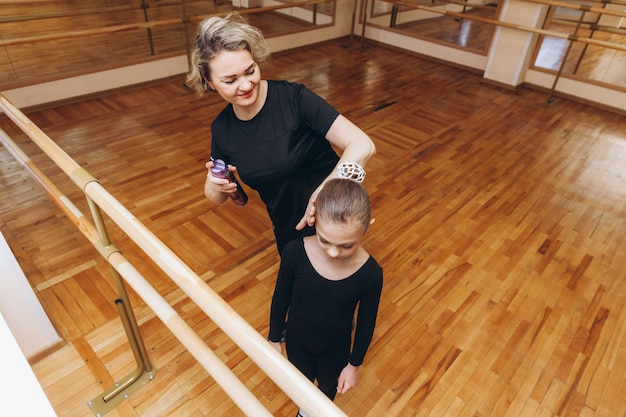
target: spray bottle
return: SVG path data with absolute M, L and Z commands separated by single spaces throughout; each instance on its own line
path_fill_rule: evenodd
M 228 170 L 228 166 L 224 161 L 220 159 L 213 160 L 214 165 L 210 170 L 212 175 L 218 178 L 224 178 L 229 180 L 229 182 L 237 184 L 237 190 L 233 193 L 229 194 L 229 196 L 233 201 L 236 205 L 241 206 L 245 205 L 248 201 L 248 197 L 247 195 L 235 177 L 232 172 Z

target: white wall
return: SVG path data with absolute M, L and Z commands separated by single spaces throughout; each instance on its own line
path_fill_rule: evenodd
M 0 370 L 0 409 L 3 416 L 12 417 L 28 417 L 32 416 L 43 417 L 56 417 L 57 415 L 34 373 L 23 354 L 11 330 L 8 326 L 2 314 L 0 314 Z
M 186 55 L 148 62 L 115 69 L 37 84 L 4 91 L 4 96 L 14 105 L 20 109 L 92 94 L 104 91 L 116 89 L 135 84 L 139 84 L 187 72 L 188 65 Z
M 485 79 L 493 81 L 501 85 L 518 86 L 525 81 L 526 72 L 530 65 L 538 35 L 531 32 L 519 30 L 508 27 L 497 27 L 494 36 L 489 53 L 488 63 L 484 75 Z M 505 1 L 502 6 L 499 20 L 512 24 L 532 28 L 538 28 L 543 24 L 547 10 L 546 6 L 518 1 Z
M 0 312 L 8 324 L 24 355 L 30 357 L 51 347 L 61 341 L 20 267 L 3 235 L 0 232 Z

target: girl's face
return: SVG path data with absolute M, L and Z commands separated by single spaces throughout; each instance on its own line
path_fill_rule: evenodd
M 346 259 L 355 254 L 365 233 L 364 227 L 360 222 L 354 221 L 350 221 L 346 223 L 337 223 L 318 217 L 316 220 L 316 238 L 319 245 L 329 258 L 336 260 Z
M 217 92 L 225 100 L 235 106 L 247 107 L 253 105 L 259 97 L 259 87 L 261 79 L 260 69 L 248 50 L 244 49 L 235 51 L 223 51 L 216 55 L 209 63 L 210 71 L 210 80 L 207 80 L 210 87 Z

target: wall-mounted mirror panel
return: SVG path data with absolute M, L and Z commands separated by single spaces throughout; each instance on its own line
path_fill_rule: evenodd
M 0 9 L 0 88 L 4 89 L 17 83 L 42 81 L 174 55 L 186 53 L 187 45 L 194 41 L 197 25 L 200 18 L 237 11 L 252 24 L 260 28 L 267 38 L 295 33 L 334 24 L 335 1 L 304 4 L 296 1 L 284 0 L 140 0 L 130 3 L 126 0 L 88 0 L 65 2 L 28 2 L 7 0 Z M 108 33 L 98 33 L 102 28 L 123 28 Z M 185 17 L 192 19 L 190 24 L 184 25 Z M 147 24 L 151 26 L 143 28 L 137 24 Z M 126 24 L 132 29 L 123 29 Z
M 592 10 L 604 10 L 611 15 L 593 11 L 588 11 L 562 7 L 552 7 L 548 13 L 544 28 L 548 32 L 561 34 L 561 36 L 540 36 L 533 65 L 534 69 L 560 73 L 560 76 L 582 79 L 626 89 L 626 4 L 609 6 L 605 3 L 597 2 L 591 5 Z M 582 41 L 573 41 L 569 39 L 570 35 L 582 39 L 589 39 L 599 42 L 595 44 Z
M 371 5 L 368 9 L 367 24 L 396 31 L 417 38 L 468 49 L 485 54 L 488 50 L 495 28 L 493 22 L 497 20 L 500 8 L 497 0 L 479 0 L 464 2 L 428 0 L 412 0 L 399 2 L 390 0 L 372 0 Z

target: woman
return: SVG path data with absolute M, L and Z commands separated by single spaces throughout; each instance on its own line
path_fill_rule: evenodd
M 260 66 L 267 62 L 270 55 L 269 48 L 261 32 L 248 24 L 237 13 L 224 17 L 211 17 L 200 23 L 192 55 L 191 69 L 186 84 L 200 93 L 208 90 L 218 93 L 228 104 L 212 123 L 211 158 L 227 161 L 230 171 L 236 171 L 244 183 L 257 191 L 265 204 L 273 224 L 279 254 L 287 242 L 299 236 L 311 235 L 314 231 L 316 196 L 324 182 L 336 176 L 336 169 L 348 161 L 363 167 L 375 152 L 375 146 L 368 136 L 320 97 L 301 84 L 262 79 Z M 236 188 L 236 184 L 209 174 L 214 162 L 210 161 L 205 165 L 209 170 L 204 190 L 207 199 L 221 205 Z M 342 151 L 340 158 L 332 147 Z

